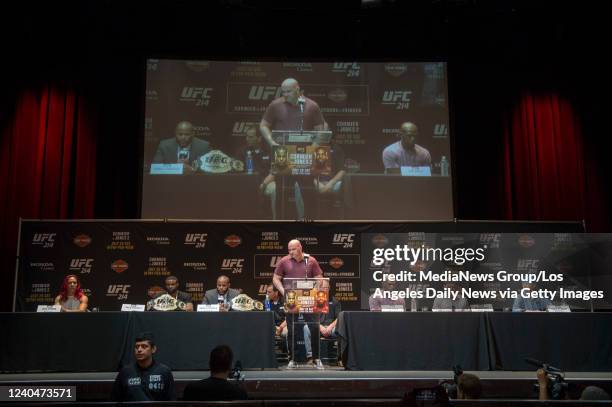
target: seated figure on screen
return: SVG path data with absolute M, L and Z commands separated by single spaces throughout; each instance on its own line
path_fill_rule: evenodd
M 519 293 L 518 297 L 514 300 L 512 308 L 512 312 L 536 312 L 547 311 L 548 306 L 552 304 L 551 300 L 547 298 L 523 298 Z M 536 283 L 522 282 L 522 289 L 528 289 L 530 293 L 538 290 Z
M 187 121 L 182 121 L 177 124 L 174 137 L 161 140 L 158 147 L 152 162 L 153 164 L 161 163 L 166 164 L 183 163 L 187 172 L 192 172 L 196 170 L 198 165 L 197 160 L 210 150 L 209 142 L 194 137 L 194 128 L 193 124 Z
M 245 137 L 245 143 L 238 147 L 235 153 L 234 157 L 239 160 L 244 162 L 245 172 L 247 172 L 247 157 L 250 152 L 253 163 L 253 171 L 260 185 L 259 192 L 260 192 L 258 206 L 258 211 L 261 218 L 269 217 L 264 215 L 265 209 L 270 207 L 272 219 L 275 219 L 276 211 L 275 205 L 276 193 L 276 186 L 274 181 L 274 177 L 270 175 L 271 165 L 271 154 L 270 147 L 266 144 L 262 142 L 262 138 L 257 128 L 253 127 L 249 127 L 244 131 Z
M 245 173 L 247 170 L 247 158 L 249 151 L 253 161 L 253 172 L 261 176 L 264 176 L 268 174 L 270 170 L 270 150 L 268 145 L 263 143 L 261 135 L 258 133 L 258 129 L 254 127 L 248 127 L 244 132 L 244 144 L 242 144 L 236 149 L 234 157 L 245 163 Z
M 383 150 L 382 157 L 383 163 L 386 171 L 393 169 L 398 169 L 404 166 L 431 166 L 431 156 L 428 150 L 421 146 L 415 143 L 418 133 L 418 128 L 414 123 L 408 122 L 404 122 L 400 127 L 398 136 L 400 140 L 388 146 Z
M 77 275 L 69 275 L 64 278 L 59 295 L 55 299 L 55 305 L 61 305 L 61 312 L 83 312 L 87 311 L 88 305 L 88 297 L 83 293 Z
M 231 283 L 229 277 L 222 275 L 216 279 L 216 289 L 206 290 L 202 303 L 205 304 L 219 304 L 220 306 L 219 311 L 229 311 L 231 307 L 231 301 L 241 293 L 237 290 L 230 287 Z

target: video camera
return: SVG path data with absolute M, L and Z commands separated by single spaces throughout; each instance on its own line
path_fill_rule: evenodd
M 564 380 L 564 374 L 560 369 L 538 360 L 530 358 L 525 358 L 525 361 L 530 364 L 544 370 L 549 379 L 547 389 L 550 400 L 561 400 L 565 399 L 570 385 Z M 537 382 L 534 386 L 535 391 L 539 392 L 539 385 Z
M 446 392 L 449 398 L 453 399 L 457 399 L 457 390 L 458 380 L 459 376 L 463 374 L 463 371 L 460 365 L 453 365 L 453 371 L 454 375 L 452 381 L 448 380 L 443 382 L 440 384 Z
M 242 374 L 242 365 L 240 360 L 237 360 L 233 368 L 229 375 L 229 379 L 232 379 L 238 381 L 243 381 L 245 378 L 244 374 Z
M 404 395 L 404 405 L 411 407 L 421 407 L 438 406 L 443 407 L 449 405 L 449 398 L 457 398 L 457 389 L 458 377 L 464 373 L 460 365 L 455 365 L 453 368 L 454 375 L 453 379 L 444 381 L 434 387 L 424 388 L 416 388 Z

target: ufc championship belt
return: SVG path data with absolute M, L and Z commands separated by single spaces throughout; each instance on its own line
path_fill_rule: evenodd
M 241 171 L 244 169 L 244 165 L 241 161 L 231 158 L 220 150 L 212 150 L 199 158 L 199 166 L 200 170 L 206 173 L 224 173 L 232 171 Z
M 186 303 L 175 298 L 168 294 L 164 294 L 160 296 L 147 302 L 147 311 L 184 311 L 186 307 Z
M 231 309 L 237 311 L 251 311 L 255 309 L 259 311 L 263 311 L 263 305 L 260 301 L 254 300 L 245 294 L 241 294 L 232 299 L 231 304 Z

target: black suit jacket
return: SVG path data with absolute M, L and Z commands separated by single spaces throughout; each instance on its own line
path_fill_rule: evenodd
M 218 293 L 216 289 L 210 289 L 205 292 L 203 299 L 202 304 L 218 304 Z M 229 302 L 239 295 L 239 291 L 233 288 L 229 288 L 227 294 L 227 301 Z
M 177 163 L 177 155 L 179 147 L 178 143 L 176 142 L 176 138 L 172 137 L 167 139 L 161 140 L 159 144 L 152 162 L 155 163 L 161 163 L 166 164 Z M 192 139 L 189 160 L 190 163 L 198 159 L 210 150 L 210 144 L 206 141 L 195 137 Z

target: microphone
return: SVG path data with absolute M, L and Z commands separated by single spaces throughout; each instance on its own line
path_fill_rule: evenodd
M 220 307 L 223 306 L 224 306 L 224 297 L 222 295 L 218 294 L 218 303 Z
M 178 157 L 179 160 L 185 160 L 189 159 L 190 152 L 189 149 L 183 148 L 182 148 L 179 150 Z
M 301 95 L 298 99 L 298 104 L 300 108 L 301 113 L 303 114 L 304 112 L 305 98 L 302 96 Z
M 308 263 L 308 259 L 310 256 L 309 254 L 303 253 L 303 255 L 305 263 L 305 271 L 306 275 L 305 278 L 308 278 L 308 271 L 307 267 Z

